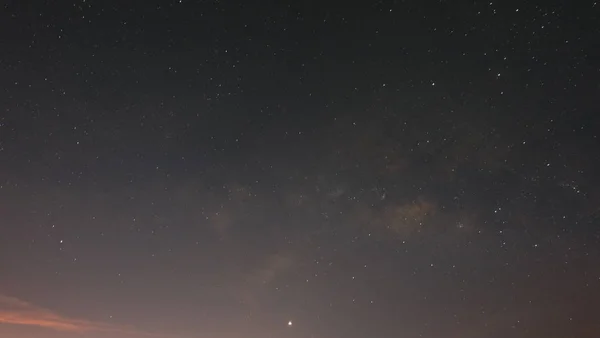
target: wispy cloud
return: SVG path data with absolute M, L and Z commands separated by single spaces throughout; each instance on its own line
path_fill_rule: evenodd
M 248 280 L 252 283 L 256 285 L 261 285 L 268 284 L 276 278 L 278 274 L 289 269 L 292 266 L 293 262 L 292 258 L 288 255 L 280 254 L 274 254 L 266 257 L 264 264 L 255 270 L 248 276 Z
M 278 253 L 268 254 L 262 257 L 246 270 L 237 276 L 236 282 L 231 289 L 232 295 L 237 298 L 243 303 L 255 309 L 261 305 L 261 296 L 266 289 L 264 288 L 270 285 L 297 264 L 291 252 Z
M 87 332 L 109 332 L 129 335 L 148 336 L 159 337 L 157 335 L 139 331 L 129 327 L 79 319 L 68 317 L 55 312 L 35 305 L 17 298 L 3 295 L 0 294 L 0 324 L 7 324 L 29 326 L 39 327 L 57 331 L 66 332 L 82 333 Z

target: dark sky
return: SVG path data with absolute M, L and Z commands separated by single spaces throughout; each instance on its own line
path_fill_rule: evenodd
M 41 1 L 12 1 L 2 6 L 0 20 L 0 336 L 11 338 L 131 338 L 154 337 L 193 338 L 502 338 L 600 337 L 600 128 L 600 4 L 593 0 L 569 1 L 219 1 Z

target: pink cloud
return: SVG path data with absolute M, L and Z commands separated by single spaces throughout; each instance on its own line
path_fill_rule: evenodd
M 137 335 L 159 337 L 158 335 L 142 332 L 135 329 L 122 326 L 92 321 L 72 318 L 57 313 L 48 309 L 43 308 L 14 297 L 6 296 L 0 294 L 0 324 L 6 324 L 30 326 L 40 327 L 57 331 L 81 333 L 86 332 L 109 332 L 133 335 Z

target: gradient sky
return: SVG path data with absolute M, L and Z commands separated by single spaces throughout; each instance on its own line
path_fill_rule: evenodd
M 115 1 L 81 0 L 73 2 L 9 1 L 0 11 L 0 336 L 11 338 L 169 338 L 364 338 L 535 338 L 600 337 L 600 151 L 600 81 L 600 6 L 594 1 L 368 1 L 355 3 L 322 1 Z

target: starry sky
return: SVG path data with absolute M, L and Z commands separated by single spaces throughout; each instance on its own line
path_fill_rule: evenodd
M 323 1 L 136 0 L 12 1 L 3 3 L 0 14 L 0 336 L 11 338 L 259 338 L 403 338 L 600 337 L 600 160 L 600 4 L 595 1 Z

